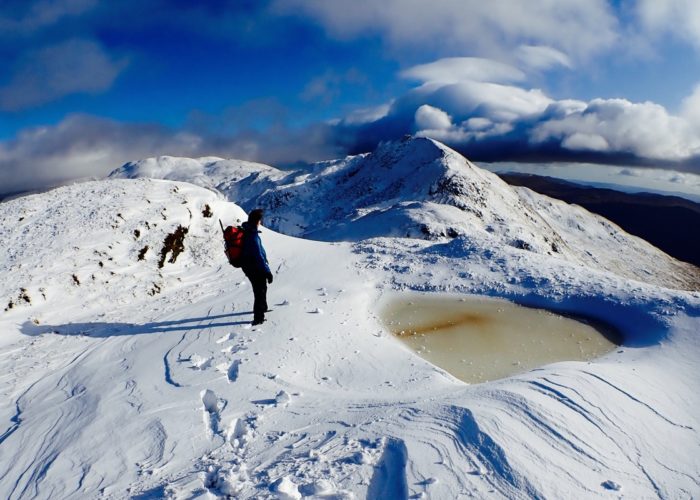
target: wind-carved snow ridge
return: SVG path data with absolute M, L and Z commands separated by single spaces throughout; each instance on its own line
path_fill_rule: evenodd
M 21 423 L 21 416 L 22 412 L 17 401 L 15 404 L 16 411 L 14 415 L 10 419 L 10 425 L 0 436 L 0 445 L 13 433 L 15 432 Z
M 3 498 L 276 498 L 534 498 L 590 498 L 623 495 L 630 498 L 694 498 L 700 496 L 699 429 L 700 294 L 665 288 L 691 286 L 691 271 L 584 210 L 509 187 L 437 142 L 420 139 L 382 145 L 375 153 L 317 164 L 307 171 L 283 172 L 266 166 L 229 160 L 162 158 L 132 164 L 110 179 L 79 184 L 0 203 L 0 452 L 0 488 Z M 604 357 L 586 362 L 559 362 L 499 381 L 467 386 L 402 346 L 382 326 L 377 309 L 388 296 L 405 291 L 486 295 L 605 321 L 622 331 L 623 345 Z M 242 272 L 226 263 L 218 220 L 231 223 L 262 202 L 275 228 L 331 243 L 295 238 L 266 228 L 261 235 L 275 276 L 267 297 L 272 307 L 262 328 L 252 328 L 252 290 Z M 119 177 L 163 174 L 190 182 Z M 160 261 L 163 248 L 178 247 L 177 259 Z M 182 226 L 177 241 L 165 240 Z
M 459 420 L 457 434 L 459 442 L 475 460 L 474 474 L 486 476 L 488 481 L 493 482 L 493 486 L 507 496 L 524 493 L 531 498 L 536 498 L 542 496 L 526 478 L 513 469 L 508 460 L 506 452 L 487 434 L 481 431 L 473 415 L 468 409 L 454 409 Z

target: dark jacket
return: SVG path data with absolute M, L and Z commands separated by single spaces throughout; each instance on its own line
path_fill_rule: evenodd
M 242 225 L 244 232 L 243 246 L 241 255 L 242 263 L 242 267 L 244 271 L 261 272 L 267 274 L 271 273 L 265 252 L 257 228 L 246 221 Z

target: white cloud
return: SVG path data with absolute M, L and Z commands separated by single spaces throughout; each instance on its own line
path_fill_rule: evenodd
M 472 119 L 467 122 L 444 129 L 422 130 L 415 135 L 429 137 L 450 144 L 465 144 L 487 140 L 491 138 L 503 136 L 513 131 L 513 125 L 509 123 L 495 123 L 485 119 L 477 119 L 481 121 L 476 125 Z
M 565 138 L 562 142 L 562 147 L 576 151 L 591 151 L 604 152 L 609 150 L 609 145 L 605 138 L 597 134 L 590 134 L 575 132 Z
M 636 0 L 635 10 L 642 28 L 653 34 L 667 34 L 685 39 L 700 49 L 700 3 L 696 0 Z
M 471 118 L 463 122 L 463 127 L 469 130 L 476 131 L 481 131 L 486 130 L 492 127 L 493 123 L 492 121 L 486 118 L 480 117 L 475 118 Z
M 465 47 L 473 54 L 493 56 L 507 54 L 523 43 L 556 47 L 575 59 L 586 58 L 613 45 L 617 38 L 617 20 L 606 0 L 540 0 L 536 2 L 517 0 L 500 0 L 496 2 L 486 2 L 482 0 L 435 0 L 428 2 L 421 0 L 356 0 L 350 4 L 344 0 L 276 0 L 273 5 L 278 12 L 308 16 L 318 21 L 331 34 L 340 38 L 352 38 L 368 33 L 378 33 L 394 47 L 412 49 L 419 48 L 441 54 L 465 54 Z
M 355 125 L 374 122 L 386 116 L 387 116 L 393 102 L 372 107 L 370 107 L 357 109 L 352 112 L 341 120 L 339 119 L 335 122 L 343 122 L 350 125 Z
M 17 69 L 11 81 L 0 89 L 0 109 L 7 111 L 15 111 L 47 103 L 73 93 L 97 93 L 108 89 L 127 64 L 126 60 L 112 60 L 97 43 L 89 40 L 73 39 L 29 53 Z
M 66 17 L 79 15 L 90 10 L 97 4 L 97 0 L 44 0 L 32 1 L 28 0 L 23 2 L 16 2 L 20 9 L 10 7 L 4 12 L 0 12 L 0 35 L 26 34 L 51 25 Z
M 682 160 L 700 154 L 700 135 L 694 132 L 688 121 L 681 117 L 671 115 L 662 106 L 649 102 L 635 103 L 622 99 L 595 99 L 588 104 L 584 110 L 571 113 L 564 117 L 545 120 L 540 123 L 531 131 L 530 138 L 535 144 L 552 140 L 561 141 L 561 145 L 570 149 L 629 153 L 644 158 L 662 160 Z
M 435 86 L 424 86 L 417 89 L 411 94 L 413 99 L 422 100 L 426 103 L 445 111 L 456 120 L 463 120 L 475 116 L 484 116 L 495 121 L 509 121 L 535 114 L 542 113 L 552 101 L 540 89 L 524 89 L 520 87 L 486 82 L 471 82 L 465 81 L 454 84 Z
M 526 89 L 502 82 L 521 81 L 526 77 L 520 70 L 509 65 L 481 58 L 446 58 L 427 64 L 419 65 L 405 70 L 400 74 L 406 78 L 415 78 L 423 84 L 408 93 L 402 101 L 397 102 L 398 106 L 415 105 L 418 111 L 424 105 L 441 110 L 458 122 L 477 117 L 487 117 L 489 121 L 510 121 L 530 115 L 542 113 L 553 101 L 538 89 Z
M 438 130 L 447 129 L 452 126 L 452 122 L 450 116 L 445 112 L 437 108 L 427 105 L 423 105 L 415 112 L 415 124 L 418 130 Z
M 569 57 L 562 52 L 553 48 L 545 46 L 541 46 L 521 45 L 516 51 L 516 57 L 528 67 L 538 70 L 546 70 L 556 66 L 560 66 L 572 68 L 572 63 Z
M 434 62 L 415 66 L 404 70 L 401 74 L 402 78 L 413 79 L 426 83 L 450 84 L 465 81 L 494 82 L 513 82 L 525 80 L 525 74 L 520 70 L 512 66 L 489 59 L 472 57 L 455 57 L 453 58 L 444 58 Z
M 700 83 L 694 89 L 691 95 L 684 99 L 682 103 L 681 112 L 682 116 L 690 122 L 695 128 L 700 135 Z

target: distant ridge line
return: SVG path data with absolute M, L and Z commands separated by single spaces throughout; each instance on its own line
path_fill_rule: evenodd
M 510 185 L 527 187 L 538 193 L 570 203 L 579 205 L 592 212 L 602 216 L 618 225 L 627 232 L 645 240 L 673 257 L 700 267 L 700 236 L 694 228 L 700 228 L 700 204 L 693 202 L 682 197 L 643 192 L 633 194 L 606 188 L 593 187 L 551 177 L 519 173 L 498 173 L 500 177 Z

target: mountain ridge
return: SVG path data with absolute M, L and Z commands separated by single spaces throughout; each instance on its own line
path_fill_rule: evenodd
M 265 165 L 235 160 L 206 159 L 198 160 L 164 157 L 133 162 L 112 173 L 109 178 L 158 177 L 190 182 L 217 191 L 246 210 L 261 208 L 266 210 L 266 225 L 287 235 L 326 241 L 356 241 L 379 237 L 401 237 L 427 239 L 463 237 L 477 240 L 483 245 L 504 245 L 610 271 L 626 277 L 684 289 L 697 289 L 700 285 L 700 269 L 676 260 L 639 238 L 630 235 L 614 224 L 585 210 L 507 183 L 494 174 L 479 168 L 454 150 L 432 139 L 411 137 L 395 142 L 383 143 L 373 152 L 315 164 L 308 170 L 287 172 Z

